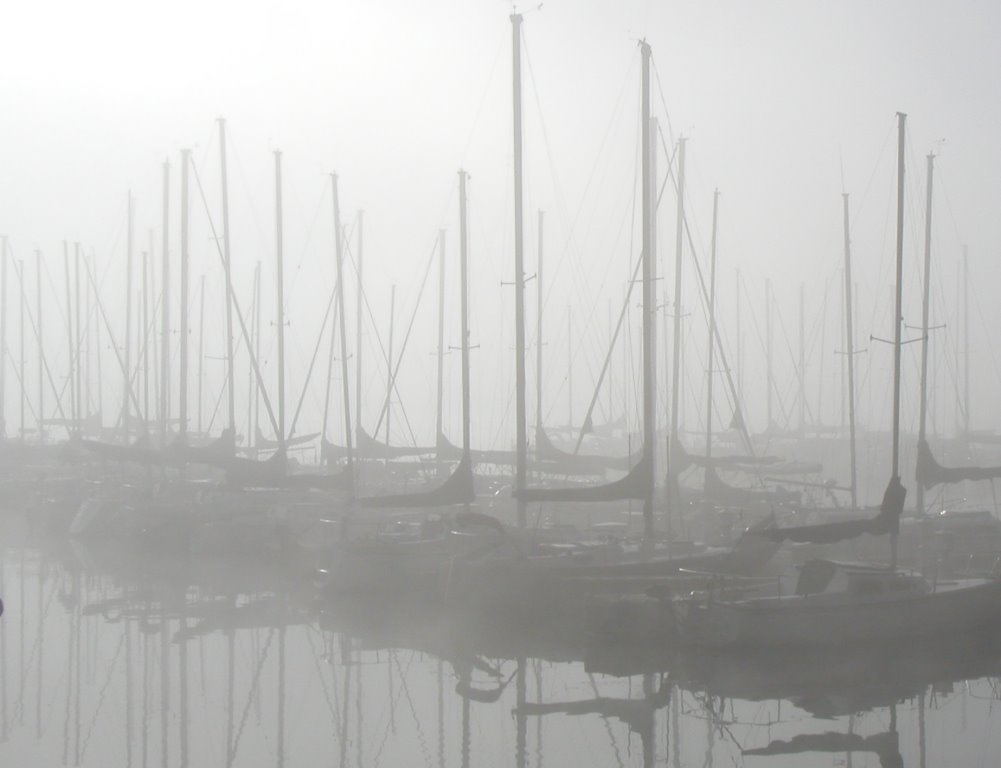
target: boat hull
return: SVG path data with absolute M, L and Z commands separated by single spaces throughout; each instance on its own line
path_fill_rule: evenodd
M 1001 622 L 1001 580 L 966 580 L 957 582 L 924 594 L 879 597 L 862 601 L 850 599 L 819 601 L 796 597 L 751 600 L 734 603 L 689 603 L 681 613 L 682 635 L 688 642 L 713 647 L 739 646 L 756 647 L 780 647 L 785 646 L 818 647 L 843 646 L 967 632 Z

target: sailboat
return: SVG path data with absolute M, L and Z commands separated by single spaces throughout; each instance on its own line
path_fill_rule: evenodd
M 711 593 L 681 602 L 676 613 L 682 638 L 688 643 L 716 647 L 835 647 L 889 642 L 909 638 L 962 635 L 996 624 L 1001 603 L 1001 579 L 967 579 L 930 583 L 919 575 L 896 570 L 897 538 L 906 492 L 899 475 L 902 270 L 903 259 L 905 114 L 898 113 L 898 167 L 896 265 L 896 310 L 894 316 L 893 444 L 891 477 L 877 517 L 868 520 L 844 521 L 772 531 L 774 539 L 829 543 L 867 533 L 890 534 L 890 568 L 838 563 L 826 560 L 811 561 L 802 566 L 793 586 L 780 584 L 780 594 L 731 600 L 718 599 Z

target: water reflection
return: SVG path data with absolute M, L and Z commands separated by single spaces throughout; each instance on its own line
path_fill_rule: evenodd
M 859 653 L 788 656 L 776 654 L 672 653 L 666 648 L 592 647 L 582 627 L 558 618 L 517 623 L 506 617 L 383 597 L 377 604 L 318 598 L 308 570 L 294 558 L 271 557 L 244 564 L 134 556 L 109 548 L 76 548 L 35 535 L 23 524 L 4 522 L 0 589 L 8 608 L 0 624 L 0 757 L 8 765 L 153 766 L 291 766 L 327 764 L 342 766 L 561 766 L 826 765 L 870 766 L 981 765 L 999 749 L 1001 643 L 984 636 Z

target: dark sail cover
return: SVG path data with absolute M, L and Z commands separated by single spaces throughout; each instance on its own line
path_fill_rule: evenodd
M 647 498 L 652 489 L 652 457 L 643 456 L 637 464 L 623 477 L 613 482 L 596 486 L 569 488 L 538 488 L 515 491 L 515 496 L 527 502 L 537 502 L 548 501 L 601 502 L 634 499 L 641 500 Z
M 539 460 L 555 462 L 569 468 L 579 468 L 585 472 L 591 472 L 595 470 L 607 468 L 627 470 L 634 462 L 633 457 L 607 457 L 603 456 L 574 454 L 563 450 L 554 444 L 543 427 L 539 426 L 536 429 L 536 456 Z
M 232 429 L 226 428 L 215 441 L 203 446 L 191 446 L 181 443 L 177 443 L 183 450 L 185 459 L 191 463 L 204 463 L 216 466 L 224 466 L 224 462 L 235 455 L 235 435 Z
M 357 501 L 364 508 L 422 508 L 471 503 L 475 500 L 474 481 L 470 460 L 463 459 L 457 466 L 450 477 L 441 485 L 431 490 L 400 494 L 394 494 L 362 498 Z
M 368 435 L 364 430 L 360 428 L 356 431 L 358 452 L 361 456 L 372 458 L 384 458 L 384 459 L 433 453 L 435 449 L 423 447 L 389 446 Z
M 798 501 L 801 495 L 796 492 L 780 489 L 768 490 L 746 489 L 733 486 L 722 480 L 717 473 L 715 467 L 710 466 L 705 469 L 704 495 L 706 499 L 717 504 L 735 506 L 765 502 L 778 503 L 786 503 Z
M 286 478 L 287 472 L 287 457 L 284 450 L 279 450 L 266 460 L 260 461 L 238 457 L 230 457 L 219 465 L 225 469 L 227 481 L 234 485 L 257 487 L 279 487 Z
M 916 479 L 926 490 L 938 484 L 955 483 L 967 480 L 974 481 L 993 479 L 1001 477 L 1001 467 L 963 467 L 947 468 L 939 464 L 933 455 L 927 441 L 920 441 L 918 445 Z
M 873 518 L 776 529 L 767 531 L 762 534 L 775 541 L 787 540 L 798 543 L 827 544 L 858 537 L 863 534 L 879 535 L 897 533 L 899 529 L 899 520 L 902 513 L 906 496 L 906 490 L 900 482 L 899 477 L 892 477 L 885 491 L 879 514 Z
M 771 466 L 781 463 L 781 458 L 773 456 L 732 455 L 708 457 L 702 455 L 692 454 L 687 451 L 679 441 L 672 441 L 671 461 L 674 468 L 674 473 L 678 474 L 693 465 L 701 467 L 709 466 L 737 470 L 744 468 L 750 468 L 755 469 L 761 466 Z
M 277 448 L 281 445 L 279 441 L 266 438 L 258 427 L 256 431 L 255 442 L 255 447 L 262 450 L 272 450 Z M 292 447 L 305 444 L 310 442 L 317 437 L 320 433 L 313 433 L 304 435 L 297 435 L 289 438 L 285 443 L 286 447 Z

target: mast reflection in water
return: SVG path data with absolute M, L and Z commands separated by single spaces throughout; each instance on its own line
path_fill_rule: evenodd
M 580 627 L 535 620 L 528 626 L 491 616 L 404 601 L 357 604 L 346 599 L 318 599 L 309 574 L 282 556 L 225 565 L 124 555 L 38 539 L 10 518 L 2 534 L 2 586 L 7 610 L 0 624 L 0 759 L 6 765 L 150 766 L 292 766 L 326 764 L 345 766 L 537 766 L 832 765 L 983 765 L 1001 748 L 1000 643 L 987 636 L 951 641 L 948 647 L 883 648 L 864 653 L 803 656 L 708 653 L 671 654 L 665 649 L 590 647 Z

